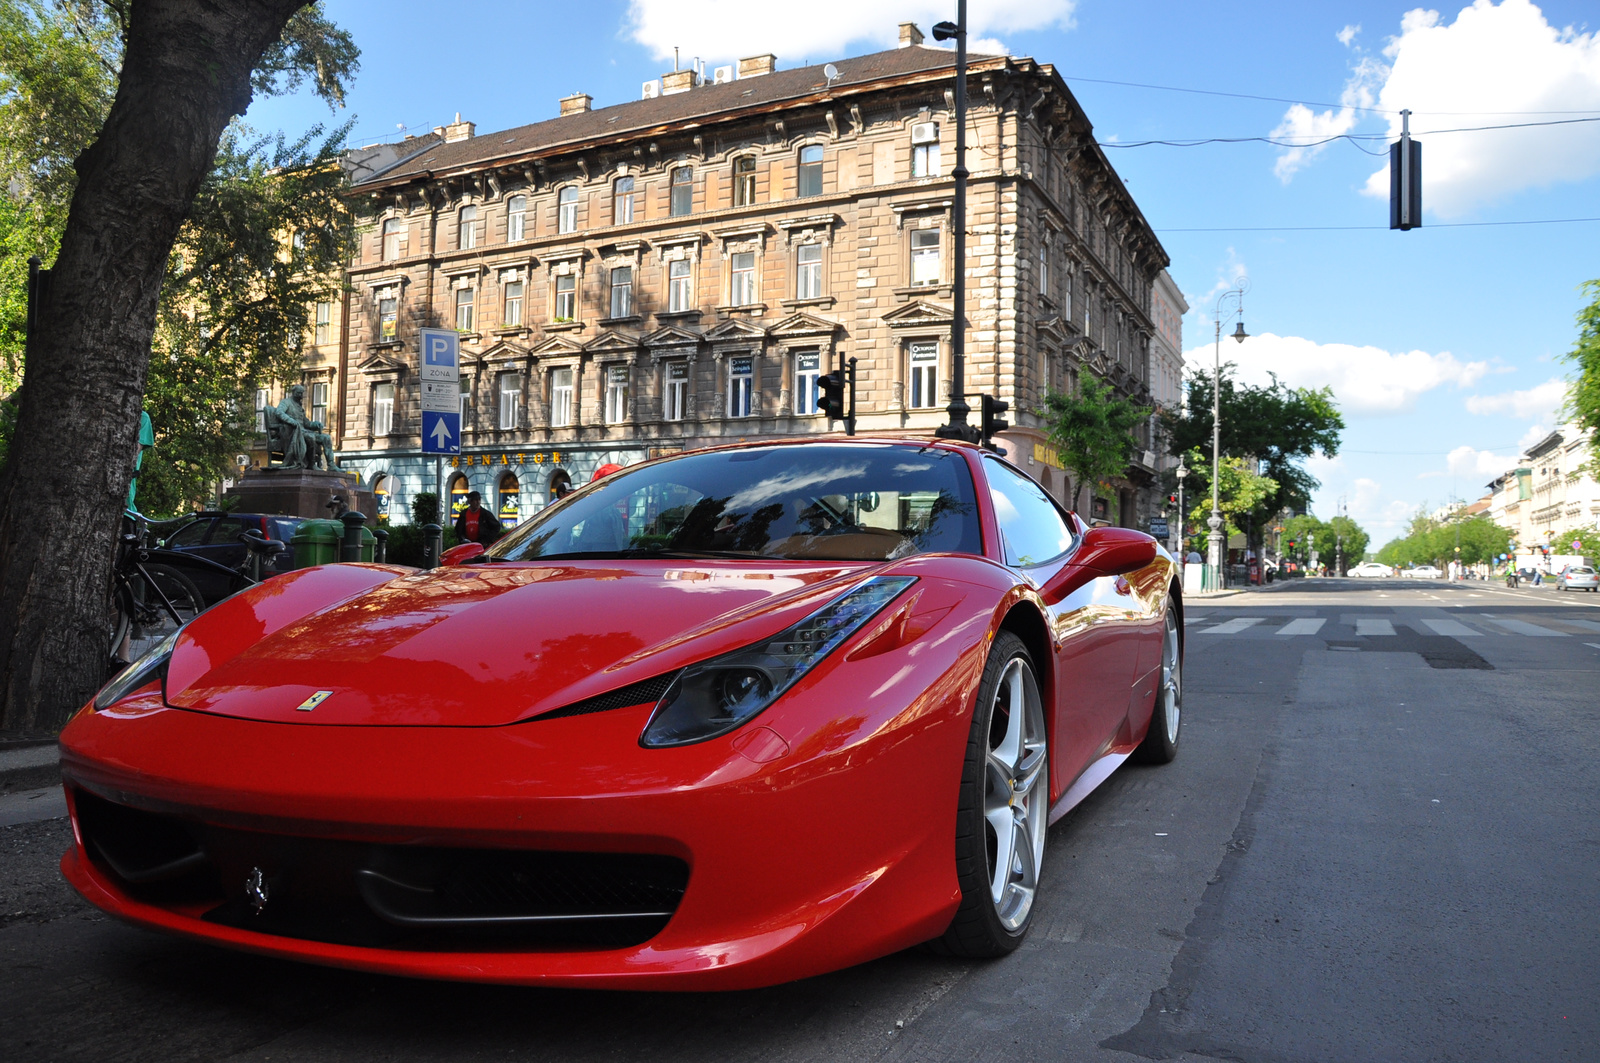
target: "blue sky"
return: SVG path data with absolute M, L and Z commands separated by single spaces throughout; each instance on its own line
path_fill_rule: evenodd
M 1600 116 L 1600 17 L 1592 3 L 1462 0 L 1432 9 L 1374 2 L 1200 5 L 1144 0 L 970 0 L 973 37 L 1058 66 L 1104 142 L 1225 137 L 1390 134 L 1391 112 L 1407 106 L 1424 149 L 1424 228 L 1405 233 L 1387 231 L 1387 201 L 1363 193 L 1385 162 L 1341 141 L 1307 154 L 1259 143 L 1106 149 L 1172 258 L 1171 272 L 1193 305 L 1184 328 L 1189 356 L 1210 365 L 1214 296 L 1241 270 L 1251 278 L 1244 319 L 1253 339 L 1224 349 L 1246 378 L 1265 381 L 1268 369 L 1294 385 L 1332 385 L 1349 423 L 1339 457 L 1311 463 L 1323 483 L 1312 508 L 1328 518 L 1341 497 L 1380 545 L 1420 506 L 1471 498 L 1528 443 L 1553 427 L 1584 280 L 1600 277 L 1600 223 L 1505 225 L 1470 224 L 1600 217 L 1600 122 L 1570 122 Z M 485 132 L 555 116 L 557 98 L 581 89 L 602 106 L 637 98 L 641 82 L 671 68 L 673 46 L 712 65 L 769 50 L 787 67 L 892 47 L 897 22 L 953 18 L 954 1 L 814 0 L 800 7 L 713 0 L 642 0 L 565 5 L 465 2 L 447 6 L 331 0 L 324 6 L 362 48 L 362 70 L 341 114 L 306 96 L 259 101 L 246 117 L 258 129 L 298 130 L 355 118 L 352 142 L 372 142 L 441 125 L 459 112 Z M 1553 120 L 1569 124 L 1476 133 L 1428 132 L 1463 127 Z M 1276 98 L 1276 102 L 1104 84 L 1128 82 Z

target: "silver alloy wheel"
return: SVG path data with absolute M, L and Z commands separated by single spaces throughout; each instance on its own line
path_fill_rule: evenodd
M 1178 625 L 1175 613 L 1169 610 L 1166 617 L 1162 656 L 1161 687 L 1158 696 L 1160 706 L 1164 713 L 1168 744 L 1175 744 L 1178 737 L 1181 708 L 1182 683 Z
M 1040 695 L 1031 670 L 1019 656 L 1008 663 L 997 687 L 991 712 L 990 741 L 987 763 L 984 814 L 987 824 L 991 898 L 998 918 L 1007 931 L 1016 931 L 1025 924 L 1037 890 L 1048 822 L 1047 741 Z M 997 741 L 994 733 L 1004 727 Z

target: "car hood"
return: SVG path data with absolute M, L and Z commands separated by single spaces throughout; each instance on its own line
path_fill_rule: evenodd
M 676 670 L 687 664 L 777 633 L 880 566 L 832 563 L 824 565 L 605 561 L 539 565 L 509 564 L 451 567 L 393 578 L 350 593 L 348 574 L 337 592 L 285 620 L 270 581 L 203 614 L 186 628 L 169 665 L 166 698 L 175 707 L 265 721 L 307 724 L 495 726 L 510 723 Z M 315 602 L 316 569 L 287 585 L 284 593 Z

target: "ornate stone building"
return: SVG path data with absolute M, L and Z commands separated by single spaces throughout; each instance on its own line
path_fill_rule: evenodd
M 1033 412 L 1046 388 L 1068 388 L 1088 369 L 1148 403 L 1151 287 L 1168 257 L 1093 138 L 1091 126 L 1056 69 L 1023 57 L 974 57 L 969 65 L 967 262 L 952 263 L 953 53 L 927 46 L 908 23 L 898 49 L 837 61 L 831 80 L 820 65 L 783 71 L 769 54 L 711 72 L 673 71 L 645 85 L 644 99 L 596 110 L 582 93 L 560 100 L 558 118 L 482 136 L 464 121 L 364 155 L 351 191 L 365 229 L 344 312 L 342 458 L 404 513 L 405 499 L 434 485 L 434 460 L 420 455 L 416 329 L 454 326 L 462 335 L 462 456 L 446 464 L 455 497 L 475 488 L 506 517 L 525 516 L 544 503 L 558 479 L 586 482 L 597 467 L 715 443 L 842 431 L 816 411 L 816 377 L 857 358 L 860 434 L 928 435 L 947 418 L 953 269 L 967 270 L 967 392 L 975 414 L 980 392 L 1010 400 L 1014 428 L 1001 438 L 1015 461 L 1064 499 L 1068 484 Z M 1148 514 L 1134 499 L 1151 474 L 1148 440 L 1116 497 L 1089 504 L 1130 526 Z

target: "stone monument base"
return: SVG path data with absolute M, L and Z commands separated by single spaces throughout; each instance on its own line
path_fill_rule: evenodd
M 225 497 L 238 499 L 237 511 L 244 512 L 300 516 L 304 518 L 327 518 L 333 515 L 328 503 L 336 496 L 342 497 L 347 507 L 364 513 L 368 519 L 368 527 L 376 527 L 377 507 L 375 496 L 360 483 L 359 477 L 355 473 L 300 469 L 289 470 L 252 468 L 225 493 Z

